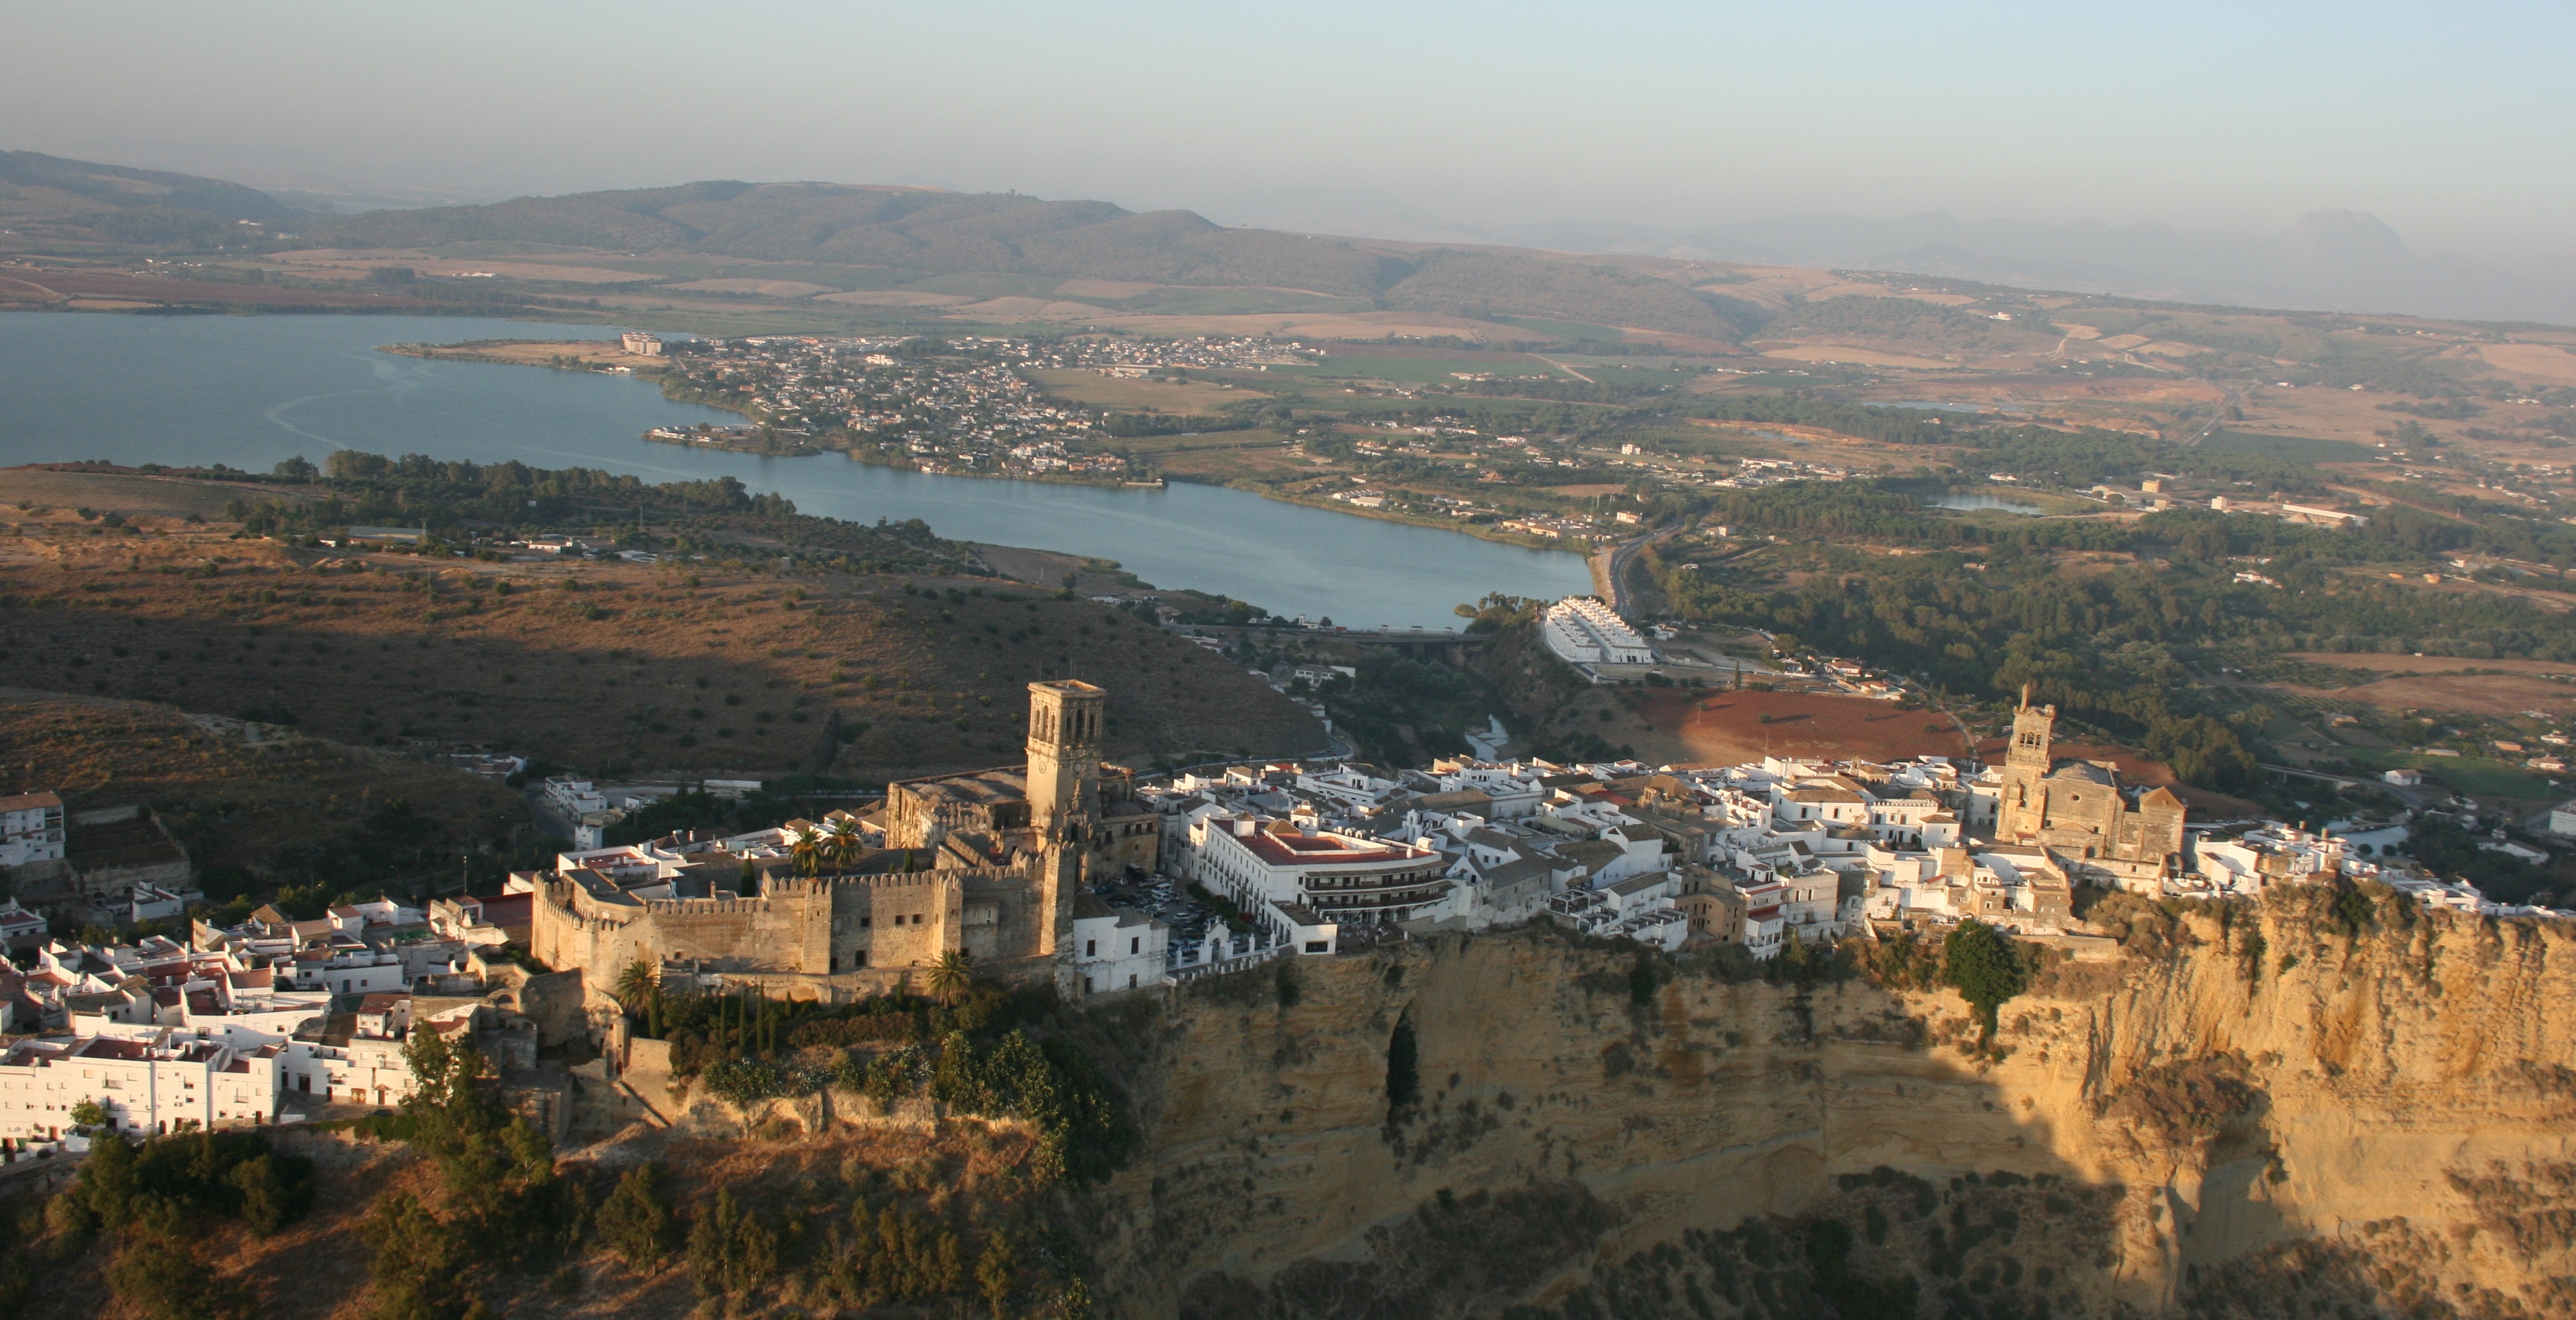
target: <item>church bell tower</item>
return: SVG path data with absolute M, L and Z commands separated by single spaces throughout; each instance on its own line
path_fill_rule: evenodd
M 2029 687 L 2025 684 L 2015 716 L 2004 768 L 2004 781 L 1997 825 L 1998 838 L 2007 840 L 2036 833 L 2042 828 L 2046 807 L 2044 782 L 2053 764 L 2052 739 L 2056 712 L 2053 704 L 2035 708 L 2029 704 Z
M 1041 844 L 1040 908 L 1047 928 L 1042 952 L 1051 955 L 1070 952 L 1072 910 L 1097 818 L 1099 751 L 1105 691 L 1077 679 L 1031 682 L 1026 777 L 1031 826 Z M 1059 976 L 1070 979 L 1069 962 Z

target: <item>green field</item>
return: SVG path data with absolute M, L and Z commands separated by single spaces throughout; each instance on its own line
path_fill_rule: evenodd
M 2378 456 L 2378 451 L 2349 441 L 2236 432 L 2222 429 L 2214 432 L 2199 446 L 2206 451 L 2277 459 L 2286 462 L 2305 464 L 2364 461 Z
M 914 279 L 899 286 L 907 290 L 981 298 L 1013 296 L 1049 297 L 1063 280 L 1058 276 L 1027 275 L 1011 272 L 959 272 Z
M 1494 316 L 1494 320 L 1516 327 L 1553 335 L 1564 341 L 1604 341 L 1614 343 L 1626 342 L 1625 332 L 1616 328 L 1593 324 L 1524 316 Z
M 1562 380 L 1574 379 L 1569 374 L 1533 357 L 1479 360 L 1418 358 L 1384 358 L 1337 352 L 1321 363 L 1289 367 L 1273 366 L 1269 374 L 1285 374 L 1316 379 L 1370 379 L 1402 384 L 1428 384 L 1469 385 L 1457 378 L 1459 374 L 1489 374 L 1497 376 L 1551 377 Z
M 1337 297 L 1265 288 L 1219 287 L 1200 288 L 1164 286 L 1124 299 L 1112 300 L 1086 296 L 1076 300 L 1099 303 L 1132 312 L 1168 315 L 1227 315 L 1271 312 L 1292 313 L 1346 313 L 1370 310 L 1373 304 L 1367 299 Z
M 2438 757 L 2404 753 L 2371 755 L 2361 754 L 2358 749 L 2352 759 L 2383 768 L 2407 767 L 2416 769 L 2465 796 L 2543 800 L 2561 796 L 2560 791 L 2513 765 L 2491 759 L 2468 757 Z
M 918 273 L 875 266 L 793 262 L 764 263 L 676 258 L 618 258 L 613 262 L 617 268 L 664 276 L 675 281 L 706 279 L 746 279 L 799 281 L 845 290 L 892 288 L 919 277 Z
M 1651 359 L 1638 363 L 1619 361 L 1597 362 L 1568 357 L 1558 359 L 1566 366 L 1603 385 L 1654 386 L 1681 388 L 1702 374 L 1699 368 L 1662 365 Z

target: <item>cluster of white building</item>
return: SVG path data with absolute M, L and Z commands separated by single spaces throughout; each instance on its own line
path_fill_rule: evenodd
M 1960 813 L 1993 817 L 1994 789 L 1937 757 L 1894 765 L 1820 765 L 1776 759 L 1720 770 L 1658 771 L 1631 762 L 1588 766 L 1457 760 L 1387 778 L 1360 767 L 1246 766 L 1139 787 L 1138 801 L 1161 815 L 1165 871 L 1221 900 L 1257 933 L 1257 950 L 1330 954 L 1352 941 L 1415 930 L 1478 929 L 1549 918 L 1592 935 L 1628 938 L 1672 950 L 1694 941 L 1743 944 L 1761 958 L 1777 954 L 1786 938 L 1833 939 L 1867 918 L 1987 916 L 2032 929 L 2062 921 L 2065 902 L 2041 894 L 2052 873 L 2036 849 L 1969 849 Z M 1199 951 L 1175 946 L 1168 962 L 1176 975 L 1192 971 Z
M 273 1123 L 288 1115 L 288 1098 L 389 1105 L 408 1097 L 414 1084 L 402 1048 L 412 1030 L 427 1029 L 467 1036 L 494 1014 L 472 995 L 417 999 L 406 990 L 355 994 L 296 984 L 289 970 L 231 940 L 206 949 L 155 936 L 131 946 L 95 947 L 57 940 L 43 947 L 30 969 L 0 975 L 1 1005 L 17 1038 L 0 1051 L 0 1139 L 23 1144 L 59 1140 L 75 1125 L 71 1112 L 85 1101 L 97 1103 L 115 1129 L 136 1135 Z
M 2088 885 L 2185 898 L 2253 897 L 2273 885 L 2349 877 L 2380 880 L 2441 907 L 2503 915 L 2548 913 L 2489 902 L 2467 885 L 2423 877 L 2396 860 L 2366 861 L 2334 834 L 2273 823 L 2221 831 L 2192 827 L 2174 853 L 2140 852 L 2128 834 L 2176 807 L 2166 790 L 2139 790 L 2092 763 L 2060 762 L 2046 778 L 2050 791 L 2075 803 L 2108 789 L 2121 807 L 2039 814 L 2028 803 L 2029 774 L 1929 756 L 1901 762 L 1765 760 L 1717 769 L 1456 759 L 1388 776 L 1362 766 L 1246 765 L 1138 786 L 1137 802 L 1161 816 L 1163 877 L 1077 912 L 1077 957 L 1091 990 L 1134 988 L 1288 954 L 1329 954 L 1374 939 L 1549 920 L 1595 936 L 1631 939 L 1666 950 L 1733 943 L 1766 960 L 1795 940 L 1812 943 L 1945 928 L 1970 918 L 2026 935 L 2076 930 L 2074 892 Z M 1191 886 L 1233 918 L 1226 927 L 1190 928 Z
M 575 848 L 590 849 L 602 848 L 606 832 L 634 812 L 670 798 L 689 788 L 723 800 L 735 801 L 760 790 L 764 781 L 745 779 L 706 779 L 687 785 L 675 783 L 617 785 L 566 775 L 549 777 L 542 785 L 542 800 L 549 809 L 574 828 Z
M 1570 596 L 1551 605 L 1540 620 L 1541 633 L 1552 653 L 1572 664 L 1651 664 L 1657 660 L 1651 645 L 1622 618 L 1596 598 Z
M 308 1105 L 338 1101 L 390 1106 L 409 1096 L 414 1083 L 402 1050 L 412 1031 L 426 1029 L 472 1038 L 505 1067 L 534 1067 L 536 1025 L 485 997 L 495 986 L 519 987 L 527 977 L 496 948 L 526 939 L 530 897 L 524 894 L 439 900 L 424 910 L 386 899 L 334 906 L 317 918 L 299 920 L 266 906 L 236 926 L 194 922 L 187 942 L 152 934 L 128 944 L 95 945 L 42 937 L 42 920 L 11 906 L 0 910 L 10 932 L 32 931 L 37 941 L 22 964 L 0 966 L 0 1141 L 17 1148 L 63 1139 L 71 1131 L 75 1106 L 94 1101 L 119 1131 L 145 1135 L 292 1120 Z

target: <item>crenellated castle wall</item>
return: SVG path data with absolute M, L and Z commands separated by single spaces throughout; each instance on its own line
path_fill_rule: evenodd
M 698 961 L 711 971 L 746 976 L 831 977 L 850 973 L 925 968 L 950 951 L 963 950 L 978 964 L 1011 964 L 1047 953 L 1035 858 L 1014 867 L 948 869 L 917 873 L 777 879 L 757 898 L 605 901 L 566 881 L 548 884 L 534 906 L 531 937 L 534 954 L 552 967 L 587 969 L 604 981 L 637 960 L 658 966 L 664 960 Z

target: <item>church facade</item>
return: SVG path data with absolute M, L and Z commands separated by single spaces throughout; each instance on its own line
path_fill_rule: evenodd
M 2132 804 L 2112 763 L 2078 760 L 2056 761 L 2052 750 L 2055 706 L 2031 707 L 2026 690 L 2017 711 L 2003 769 L 1995 831 L 1998 843 L 2035 845 L 2049 850 L 2070 874 L 2099 883 L 2146 884 L 2179 872 L 2183 864 L 2185 805 L 2169 788 L 2158 787 Z

